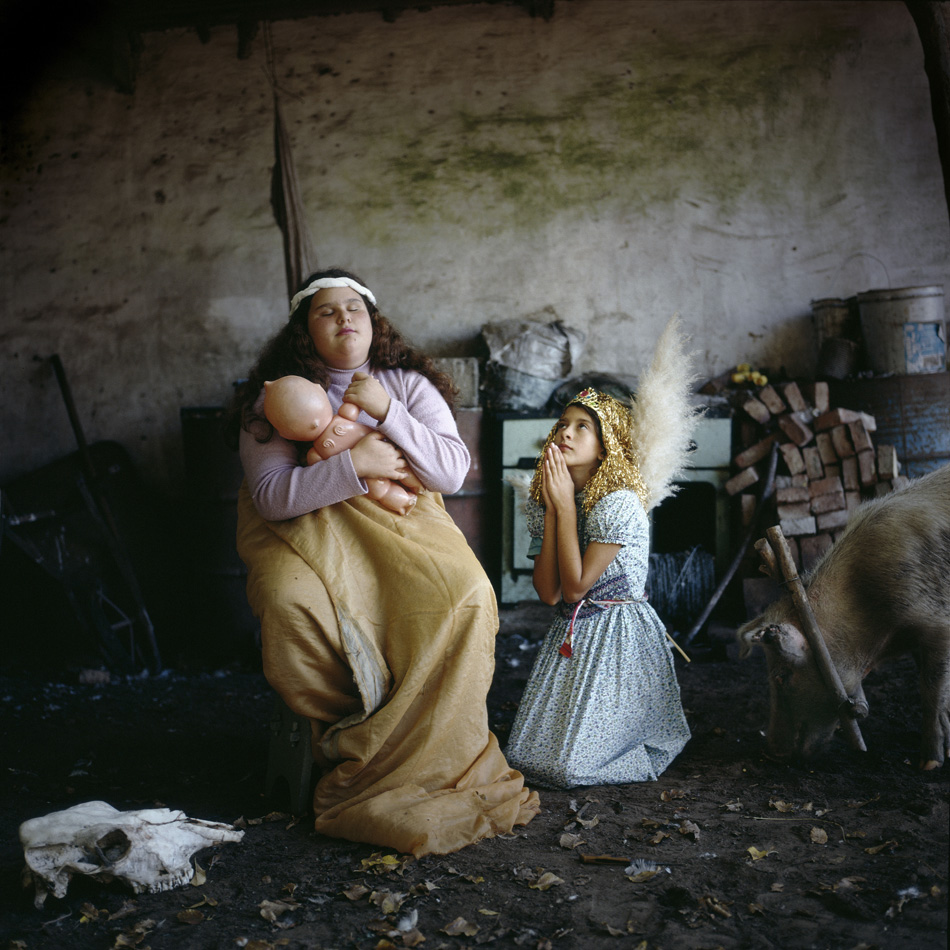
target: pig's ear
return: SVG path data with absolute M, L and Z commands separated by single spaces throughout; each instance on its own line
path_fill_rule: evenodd
M 739 659 L 745 659 L 750 655 L 753 645 L 760 642 L 764 628 L 762 619 L 759 617 L 746 623 L 737 630 L 736 637 L 739 648 Z
M 790 623 L 784 623 L 780 625 L 772 624 L 761 630 L 759 639 L 767 653 L 780 658 L 790 665 L 800 665 L 806 662 L 809 650 L 807 641 L 798 628 Z

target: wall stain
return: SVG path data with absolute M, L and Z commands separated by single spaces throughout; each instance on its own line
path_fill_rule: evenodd
M 615 71 L 573 75 L 569 93 L 547 109 L 531 104 L 535 89 L 508 81 L 504 111 L 476 112 L 469 106 L 452 112 L 450 102 L 435 128 L 408 127 L 402 137 L 397 133 L 383 145 L 397 154 L 387 161 L 387 174 L 361 196 L 382 213 L 413 209 L 413 227 L 428 228 L 438 224 L 464 225 L 470 234 L 488 236 L 503 227 L 532 230 L 549 225 L 555 218 L 588 216 L 592 204 L 609 200 L 611 213 L 636 214 L 697 195 L 725 216 L 751 200 L 781 211 L 800 189 L 814 187 L 817 174 L 774 138 L 773 129 L 797 126 L 805 136 L 821 135 L 837 115 L 825 89 L 839 56 L 853 56 L 854 31 L 829 19 L 820 29 L 803 30 L 797 39 L 763 33 L 758 42 L 727 33 L 703 36 L 701 47 L 662 36 L 646 62 L 638 62 L 632 48 L 629 65 L 620 62 Z M 491 206 L 494 214 L 472 219 L 464 195 Z

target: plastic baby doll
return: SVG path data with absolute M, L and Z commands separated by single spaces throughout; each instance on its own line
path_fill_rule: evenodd
M 359 407 L 343 402 L 338 413 L 334 413 L 324 388 L 319 384 L 298 376 L 289 375 L 265 383 L 264 414 L 281 437 L 293 441 L 313 441 L 306 457 L 307 466 L 314 464 L 350 448 L 372 431 L 371 427 L 356 421 L 360 412 Z M 400 514 L 408 514 L 417 502 L 416 492 L 424 488 L 417 477 L 412 473 L 399 482 L 386 478 L 365 478 L 369 496 L 386 508 Z

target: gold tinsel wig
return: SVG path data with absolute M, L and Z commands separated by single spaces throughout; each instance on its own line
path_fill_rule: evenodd
M 602 497 L 619 489 L 634 490 L 646 508 L 648 500 L 648 490 L 643 480 L 631 437 L 632 420 L 631 413 L 618 399 L 593 389 L 585 389 L 568 402 L 567 406 L 579 406 L 592 414 L 598 423 L 605 457 L 585 487 L 582 509 L 586 515 Z M 559 420 L 553 427 L 544 444 L 530 487 L 530 496 L 543 507 L 541 488 L 543 459 L 558 430 Z

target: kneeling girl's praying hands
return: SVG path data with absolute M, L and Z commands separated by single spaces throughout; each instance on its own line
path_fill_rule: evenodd
M 590 542 L 581 556 L 577 527 L 576 495 L 583 491 L 592 476 L 600 466 L 605 455 L 597 421 L 585 408 L 570 404 L 558 422 L 554 439 L 545 451 L 542 462 L 541 493 L 544 506 L 544 528 L 541 551 L 534 563 L 533 584 L 542 602 L 555 605 L 562 599 L 570 604 L 584 597 L 619 551 L 621 545 Z

